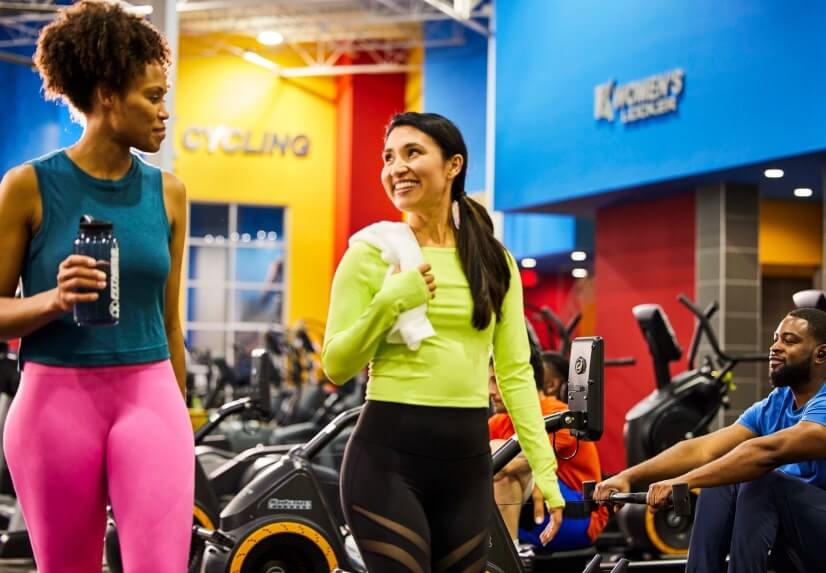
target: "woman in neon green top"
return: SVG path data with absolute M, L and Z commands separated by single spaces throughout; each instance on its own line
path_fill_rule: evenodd
M 556 479 L 556 460 L 545 432 L 530 365 L 520 277 L 514 259 L 493 236 L 493 224 L 484 208 L 464 193 L 468 151 L 458 129 L 447 119 L 435 114 L 404 113 L 394 117 L 387 129 L 381 180 L 389 198 L 405 214 L 426 262 L 417 269 L 389 269 L 378 247 L 354 240 L 340 263 L 334 279 L 322 361 L 326 373 L 335 383 L 344 383 L 368 364 L 370 375 L 365 406 L 345 454 L 341 486 L 343 510 L 370 572 L 484 571 L 488 546 L 488 528 L 493 510 L 492 480 L 487 428 L 487 370 L 492 351 L 501 391 L 538 485 L 552 511 L 552 519 L 541 540 L 548 542 L 560 526 L 564 504 Z M 436 334 L 424 339 L 414 351 L 408 345 L 388 342 L 388 334 L 402 313 L 427 304 L 427 316 Z

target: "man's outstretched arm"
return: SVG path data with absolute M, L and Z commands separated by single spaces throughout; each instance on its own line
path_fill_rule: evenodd
M 648 504 L 654 507 L 662 507 L 666 502 L 673 483 L 687 483 L 690 488 L 712 487 L 754 480 L 785 464 L 826 458 L 826 426 L 815 422 L 801 421 L 791 427 L 773 434 L 745 441 L 723 456 L 702 466 L 669 480 L 652 484 L 648 493 Z
M 614 477 L 597 484 L 594 499 L 605 502 L 611 492 L 628 492 L 633 484 L 645 484 L 684 474 L 723 456 L 740 444 L 755 437 L 754 433 L 741 424 L 735 423 L 707 435 L 679 442 L 651 459 L 626 469 Z

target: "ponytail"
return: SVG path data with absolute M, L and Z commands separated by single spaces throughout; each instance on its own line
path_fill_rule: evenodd
M 458 252 L 462 268 L 469 284 L 474 305 L 472 324 L 477 330 L 485 330 L 494 314 L 499 321 L 504 298 L 510 283 L 510 270 L 504 248 L 493 235 L 493 223 L 485 207 L 469 197 L 462 191 L 456 200 L 458 204 L 460 225 L 456 231 Z

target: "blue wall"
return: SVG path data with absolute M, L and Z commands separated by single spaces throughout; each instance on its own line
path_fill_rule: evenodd
M 518 260 L 526 257 L 539 258 L 545 256 L 563 253 L 567 253 L 580 247 L 576 242 L 577 220 L 572 216 L 565 215 L 533 214 L 506 214 L 504 220 L 504 233 L 503 242 Z
M 497 2 L 496 209 L 518 209 L 777 158 L 826 149 L 826 105 L 822 104 L 826 89 L 826 3 L 801 0 L 694 0 L 690 2 L 652 2 L 648 0 L 524 0 Z M 594 87 L 614 79 L 621 84 L 677 68 L 685 70 L 685 85 L 677 113 L 632 124 L 597 122 L 594 118 Z
M 469 168 L 466 185 L 468 192 L 484 191 L 486 178 L 485 165 L 487 107 L 487 39 L 471 30 L 459 29 L 465 40 L 464 47 L 426 48 L 424 62 L 424 110 L 442 114 L 454 121 L 463 133 L 469 152 Z M 508 214 L 504 221 L 504 242 L 517 258 L 532 257 L 568 252 L 575 247 L 575 220 L 569 216 Z M 449 22 L 426 23 L 424 30 L 427 40 L 442 40 L 453 37 L 457 34 L 456 24 Z
M 26 66 L 0 62 L 0 93 L 3 99 L 3 113 L 0 122 L 0 173 L 3 173 L 13 166 L 46 153 L 57 148 L 68 146 L 80 137 L 83 128 L 71 121 L 68 110 L 64 105 L 53 102 L 45 102 L 41 90 L 42 83 L 37 73 Z M 15 51 L 20 55 L 31 56 L 31 49 Z
M 459 47 L 429 48 L 425 50 L 423 79 L 424 87 L 424 111 L 438 113 L 452 120 L 460 128 L 468 148 L 469 160 L 466 189 L 469 193 L 485 190 L 485 174 L 487 83 L 487 38 L 473 31 L 462 28 L 458 32 L 464 35 L 465 44 Z M 424 27 L 425 38 L 429 40 L 443 40 L 451 37 L 456 33 L 458 25 L 448 21 L 427 23 Z

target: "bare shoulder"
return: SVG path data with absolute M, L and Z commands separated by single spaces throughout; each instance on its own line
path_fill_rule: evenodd
M 169 221 L 173 228 L 177 226 L 176 224 L 186 219 L 186 190 L 184 185 L 178 177 L 168 171 L 163 171 L 163 190 L 165 207 Z
M 35 169 L 30 165 L 21 165 L 8 171 L 0 181 L 0 221 L 2 221 L 2 230 L 0 234 L 0 252 L 4 253 L 3 263 L 0 267 L 0 297 L 10 297 L 14 295 L 23 265 L 28 243 L 40 224 L 40 200 Z
M 186 194 L 186 189 L 182 181 L 172 173 L 163 170 L 163 189 L 166 197 L 173 200 L 173 202 L 177 202 L 185 200 Z
M 30 197 L 38 191 L 38 186 L 36 173 L 34 167 L 30 164 L 24 164 L 13 167 L 5 173 L 2 179 L 2 194 L 12 194 L 14 199 L 23 199 Z
M 28 163 L 14 167 L 5 173 L 0 183 L 0 206 L 5 216 L 23 218 L 31 224 L 36 219 L 40 202 L 39 191 L 36 173 L 34 167 Z

